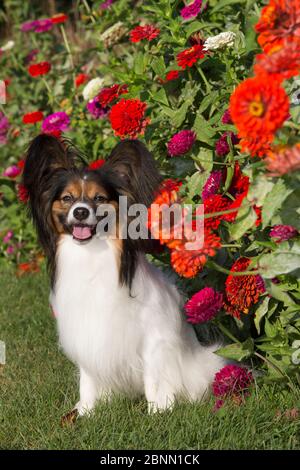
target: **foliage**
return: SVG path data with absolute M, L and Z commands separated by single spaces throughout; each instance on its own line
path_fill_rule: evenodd
M 7 12 L 15 7 L 17 20 L 10 38 L 15 42 L 14 47 L 0 55 L 1 71 L 0 79 L 9 81 L 7 103 L 1 107 L 10 124 L 6 142 L 0 146 L 0 164 L 3 170 L 23 159 L 29 142 L 41 129 L 41 122 L 25 125 L 21 119 L 27 113 L 39 110 L 46 116 L 62 110 L 70 117 L 70 126 L 65 133 L 83 152 L 87 162 L 107 157 L 119 138 L 114 134 L 108 115 L 95 119 L 87 109 L 87 102 L 82 93 L 86 83 L 76 86 L 76 77 L 83 73 L 90 78 L 103 77 L 103 88 L 114 84 L 127 85 L 129 91 L 117 99 L 138 99 L 147 105 L 146 111 L 147 123 L 142 137 L 158 162 L 163 177 L 181 180 L 179 196 L 184 202 L 196 205 L 202 202 L 202 192 L 212 171 L 223 170 L 224 178 L 219 192 L 228 203 L 239 199 L 232 190 L 237 162 L 241 170 L 239 178 L 248 177 L 249 186 L 244 191 L 239 205 L 230 210 L 233 218 L 220 217 L 217 230 L 221 245 L 213 259 L 208 258 L 202 270 L 193 278 L 177 277 L 178 285 L 188 298 L 206 285 L 224 293 L 233 279 L 243 278 L 239 285 L 241 297 L 248 296 L 244 281 L 251 284 L 255 276 L 263 277 L 265 289 L 238 315 L 232 314 L 232 305 L 220 311 L 213 321 L 231 340 L 219 353 L 236 360 L 255 359 L 264 368 L 266 379 L 286 383 L 299 373 L 292 359 L 295 350 L 293 346 L 300 337 L 300 307 L 299 282 L 300 257 L 299 236 L 280 242 L 270 236 L 271 226 L 291 224 L 299 231 L 299 173 L 293 172 L 274 177 L 266 170 L 265 161 L 232 140 L 231 133 L 238 132 L 232 121 L 226 122 L 222 118 L 229 105 L 231 95 L 243 80 L 253 75 L 253 58 L 262 51 L 257 43 L 254 27 L 260 16 L 260 9 L 266 2 L 251 0 L 210 0 L 207 7 L 194 19 L 185 22 L 180 15 L 184 3 L 176 0 L 142 1 L 115 0 L 107 9 L 101 8 L 101 1 L 78 2 L 77 8 L 66 22 L 53 25 L 51 30 L 41 33 L 20 31 L 21 22 L 37 19 L 30 16 L 33 12 L 10 1 L 6 2 Z M 22 266 L 39 255 L 33 231 L 27 220 L 23 204 L 17 200 L 17 187 L 20 176 L 13 178 L 2 176 L 1 180 L 0 219 L 0 232 L 3 238 L 10 229 L 14 235 L 9 244 L 2 241 L 1 252 L 6 261 Z M 184 69 L 177 64 L 176 56 L 191 47 L 191 35 L 201 45 L 205 39 L 225 31 L 235 32 L 234 44 L 211 52 Z M 291 146 L 299 141 L 299 103 L 294 98 L 298 86 L 297 77 L 291 76 L 282 84 L 291 101 L 289 118 L 279 128 L 272 145 Z M 194 130 L 197 141 L 185 155 L 169 157 L 167 145 L 171 138 L 181 130 Z M 160 30 L 159 35 L 150 41 L 131 42 L 128 35 L 134 26 L 150 23 Z M 32 78 L 28 72 L 28 55 L 32 49 L 38 49 L 33 62 L 50 61 L 52 70 L 47 74 Z M 166 270 L 171 270 L 170 252 L 166 251 L 159 255 L 151 256 L 151 260 Z M 251 260 L 244 277 L 229 270 L 241 257 Z M 111 34 L 109 42 L 102 38 L 103 33 L 118 22 L 122 22 L 121 32 Z M 216 145 L 222 137 L 228 149 L 221 156 Z M 166 80 L 169 71 L 179 71 L 178 78 Z M 202 325 L 196 329 L 201 337 Z M 8 245 L 14 247 L 9 254 Z

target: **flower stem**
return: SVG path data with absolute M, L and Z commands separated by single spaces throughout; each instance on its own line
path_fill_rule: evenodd
M 197 69 L 200 75 L 203 80 L 204 84 L 205 83 L 207 93 L 208 95 L 211 91 L 211 87 L 200 65 L 199 67 L 198 65 Z
M 214 268 L 216 270 L 225 274 L 235 276 L 255 275 L 259 274 L 259 272 L 258 270 L 248 271 L 231 271 L 224 268 L 213 261 L 211 260 L 210 259 L 207 263 L 208 267 Z
M 85 7 L 93 23 L 96 23 L 96 21 L 92 13 L 91 9 L 88 4 L 86 0 L 82 0 Z
M 60 27 L 61 31 L 65 46 L 69 56 L 71 64 L 71 68 L 74 69 L 74 65 L 73 56 L 71 50 L 63 24 L 61 24 Z
M 225 326 L 219 321 L 217 321 L 215 322 L 217 326 L 225 335 L 231 339 L 234 343 L 241 344 L 241 343 Z

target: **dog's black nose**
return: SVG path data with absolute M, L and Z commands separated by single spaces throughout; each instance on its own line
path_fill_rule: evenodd
M 74 210 L 73 214 L 76 219 L 80 221 L 87 219 L 90 213 L 88 209 L 85 207 L 78 207 Z

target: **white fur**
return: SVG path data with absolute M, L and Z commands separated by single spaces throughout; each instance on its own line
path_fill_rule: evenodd
M 108 399 L 112 393 L 124 393 L 130 396 L 145 395 L 149 405 L 149 411 L 163 410 L 172 406 L 175 399 L 184 398 L 191 400 L 199 400 L 206 394 L 215 374 L 224 364 L 223 359 L 213 353 L 217 346 L 208 348 L 201 346 L 198 341 L 191 325 L 187 324 L 181 313 L 182 302 L 177 289 L 163 277 L 162 273 L 140 256 L 130 298 L 127 286 L 120 287 L 118 280 L 118 266 L 117 253 L 112 242 L 94 237 L 88 244 L 79 244 L 69 235 L 64 235 L 59 244 L 57 255 L 57 279 L 54 291 L 51 295 L 51 302 L 56 313 L 60 343 L 66 354 L 80 369 L 80 401 L 75 406 L 81 415 L 93 409 L 97 399 Z

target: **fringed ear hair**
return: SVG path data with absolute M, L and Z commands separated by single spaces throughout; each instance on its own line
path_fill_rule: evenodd
M 68 142 L 60 141 L 56 138 L 50 135 L 42 134 L 35 138 L 31 143 L 27 153 L 23 174 L 23 183 L 29 195 L 29 208 L 38 236 L 40 242 L 48 259 L 51 274 L 53 274 L 53 269 L 55 254 L 57 234 L 53 226 L 51 210 L 52 202 L 59 188 L 59 183 L 69 171 L 75 170 L 76 152 Z
M 137 140 L 124 140 L 115 147 L 107 161 L 99 171 L 105 175 L 118 194 L 128 198 L 128 205 L 135 204 L 142 204 L 149 207 L 153 200 L 162 179 L 156 167 L 154 158 L 143 143 Z M 138 255 L 140 251 L 147 252 L 151 251 L 153 244 L 149 232 L 149 238 L 145 240 L 141 239 L 136 240 L 132 240 L 129 236 L 123 240 L 123 246 L 121 255 L 120 274 L 120 280 L 121 284 L 126 284 L 129 288 L 130 296 L 131 294 L 131 288 L 137 265 Z M 126 222 L 130 222 L 130 217 L 128 217 Z
M 162 179 L 156 167 L 154 158 L 143 143 L 137 140 L 124 140 L 117 145 L 113 150 L 102 170 L 110 175 L 112 182 L 116 189 L 120 194 L 128 196 L 130 202 L 143 204 L 148 207 L 151 203 Z
M 75 166 L 74 159 L 74 155 L 68 151 L 68 147 L 64 145 L 64 143 L 52 136 L 44 134 L 41 134 L 32 141 L 29 147 L 26 158 L 23 175 L 23 182 L 29 194 L 30 199 L 34 198 L 35 195 L 39 193 L 49 178 L 52 177 L 57 170 L 69 170 Z

